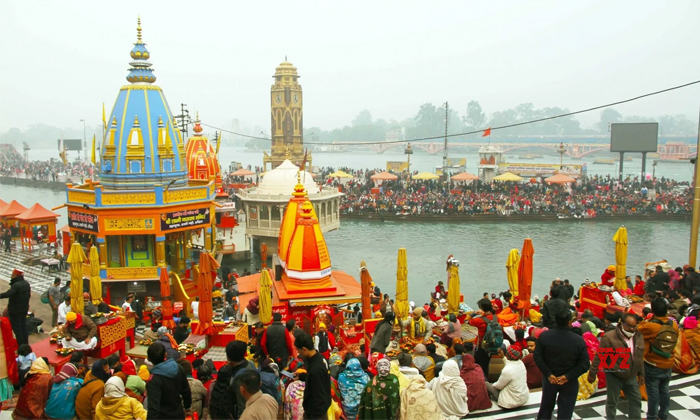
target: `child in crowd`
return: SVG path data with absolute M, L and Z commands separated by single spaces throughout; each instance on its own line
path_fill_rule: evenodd
M 32 348 L 27 344 L 21 344 L 18 349 L 18 355 L 16 360 L 18 367 L 20 383 L 20 387 L 23 387 L 25 383 L 25 374 L 29 371 L 32 364 L 36 360 L 36 356 L 33 352 Z

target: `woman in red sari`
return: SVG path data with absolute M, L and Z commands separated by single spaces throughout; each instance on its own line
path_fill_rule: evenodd
M 11 416 L 16 420 L 33 419 L 46 419 L 45 409 L 49 396 L 52 385 L 52 376 L 50 372 L 49 367 L 44 358 L 38 358 L 32 365 L 28 373 L 27 373 L 25 386 L 21 390 L 16 407 Z
M 487 392 L 486 383 L 483 371 L 480 366 L 476 365 L 474 357 L 470 354 L 464 354 L 462 357 L 462 366 L 460 371 L 460 375 L 467 387 L 467 393 L 468 401 L 467 405 L 470 411 L 482 410 L 492 408 L 492 403 Z

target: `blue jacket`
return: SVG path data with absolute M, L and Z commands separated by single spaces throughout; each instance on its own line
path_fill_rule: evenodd
M 46 415 L 54 419 L 72 419 L 76 416 L 75 407 L 76 398 L 84 380 L 72 377 L 53 385 L 46 406 Z

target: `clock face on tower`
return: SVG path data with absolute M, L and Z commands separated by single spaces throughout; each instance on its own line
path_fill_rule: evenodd
M 282 102 L 282 97 L 281 93 L 277 93 L 275 99 L 275 100 L 278 104 Z
M 299 96 L 298 94 L 294 94 L 293 99 L 294 103 L 299 103 Z

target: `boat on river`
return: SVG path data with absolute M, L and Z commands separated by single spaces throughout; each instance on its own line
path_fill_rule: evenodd
M 614 159 L 595 159 L 593 162 L 593 164 L 600 165 L 615 165 L 615 163 L 616 163 Z

